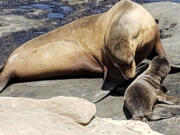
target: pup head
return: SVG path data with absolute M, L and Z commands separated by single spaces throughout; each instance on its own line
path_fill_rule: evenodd
M 162 56 L 157 56 L 154 58 L 153 59 L 150 64 L 149 69 L 149 70 L 159 76 L 163 79 L 166 77 L 170 70 L 170 65 L 166 57 Z

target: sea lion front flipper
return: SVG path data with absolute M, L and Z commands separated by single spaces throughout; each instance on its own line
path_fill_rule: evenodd
M 117 86 L 121 86 L 125 81 L 125 80 L 122 76 L 118 70 L 113 68 L 113 69 L 109 71 L 106 66 L 105 68 L 104 66 L 104 81 L 101 89 L 103 89 L 97 94 L 96 95 L 93 101 L 91 102 L 96 103 L 98 103 L 99 102 L 105 98 L 109 95 L 110 95 L 111 92 L 116 89 Z
M 110 92 L 111 91 L 106 91 L 102 90 L 97 94 L 96 94 L 92 102 L 95 103 L 97 103 L 101 101 L 108 96 L 109 96 Z
M 171 64 L 170 66 L 171 68 L 169 74 L 177 73 L 180 72 L 180 65 L 179 64 L 177 65 Z

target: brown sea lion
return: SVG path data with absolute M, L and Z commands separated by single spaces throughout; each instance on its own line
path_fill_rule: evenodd
M 154 105 L 155 105 L 157 101 L 158 101 L 169 104 L 180 104 L 180 97 L 172 96 L 167 95 L 167 94 L 162 91 L 162 83 L 165 78 L 170 70 L 170 66 L 168 60 L 163 56 L 156 56 L 151 62 L 147 70 L 145 71 L 132 82 L 127 89 L 124 96 L 124 105 L 130 113 L 132 115 L 132 119 L 137 120 L 146 121 L 148 118 L 148 120 L 152 120 L 171 117 L 169 115 L 161 117 L 153 117 L 152 113 Z
M 147 57 L 152 58 L 157 55 L 165 55 L 160 39 L 160 36 L 158 28 L 154 18 L 141 6 L 129 0 L 122 0 L 116 4 L 107 12 L 86 17 L 76 20 L 64 26 L 33 39 L 27 42 L 12 52 L 5 64 L 0 76 L 0 91 L 3 90 L 10 79 L 15 77 L 24 80 L 35 80 L 53 77 L 59 77 L 63 78 L 65 77 L 88 76 L 104 76 L 104 83 L 102 88 L 105 89 L 111 90 L 118 84 L 122 83 L 124 79 L 128 80 L 130 78 L 134 77 L 137 64 Z

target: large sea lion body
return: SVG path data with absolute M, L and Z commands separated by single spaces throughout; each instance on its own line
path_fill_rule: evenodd
M 104 75 L 104 88 L 108 89 L 115 86 L 122 80 L 122 76 L 126 79 L 132 78 L 135 74 L 136 64 L 149 56 L 153 57 L 157 55 L 165 55 L 160 41 L 160 37 L 157 25 L 153 17 L 141 6 L 128 0 L 122 0 L 115 5 L 108 11 L 105 13 L 85 17 L 74 21 L 66 25 L 46 34 L 40 36 L 27 42 L 15 50 L 9 57 L 0 75 L 0 91 L 4 88 L 7 83 L 12 77 L 21 78 L 28 80 L 37 79 L 41 79 L 49 77 L 62 77 L 84 75 Z
M 180 97 L 172 96 L 170 96 L 163 92 L 162 87 L 162 83 L 165 78 L 167 75 L 170 69 L 170 67 L 169 63 L 165 57 L 161 56 L 156 56 L 152 61 L 149 66 L 147 70 L 135 79 L 129 86 L 126 90 L 125 94 L 124 95 L 124 104 L 125 108 L 129 111 L 132 116 L 132 119 L 137 120 L 145 121 L 148 120 L 157 120 L 163 118 L 168 118 L 169 116 L 170 115 L 158 116 L 153 116 L 152 113 L 154 105 L 159 101 L 168 104 L 180 104 Z

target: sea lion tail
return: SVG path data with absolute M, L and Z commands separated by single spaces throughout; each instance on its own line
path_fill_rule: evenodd
M 171 68 L 169 74 L 177 73 L 180 72 L 180 64 L 171 64 L 170 66 Z
M 1 73 L 4 67 L 4 65 L 0 65 L 0 71 Z

